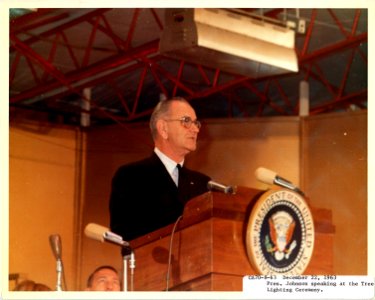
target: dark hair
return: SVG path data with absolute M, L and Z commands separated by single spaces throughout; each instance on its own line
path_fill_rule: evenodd
M 162 100 L 158 103 L 154 109 L 150 119 L 150 123 L 149 124 L 151 132 L 153 139 L 156 137 L 157 131 L 156 125 L 157 121 L 168 114 L 171 103 L 177 101 L 187 103 L 189 106 L 190 104 L 185 98 L 179 97 L 173 97 L 173 98 Z
M 101 270 L 105 269 L 109 269 L 113 271 L 118 275 L 118 273 L 117 269 L 110 265 L 104 265 L 96 268 L 89 276 L 87 282 L 87 287 L 92 287 L 93 277 L 94 279 L 95 274 Z

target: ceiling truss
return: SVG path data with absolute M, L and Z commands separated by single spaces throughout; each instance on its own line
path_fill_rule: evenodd
M 149 85 L 150 77 L 155 90 L 166 97 L 181 95 L 192 101 L 204 101 L 208 97 L 219 94 L 225 96 L 228 103 L 227 117 L 233 117 L 233 106 L 240 110 L 243 117 L 262 117 L 266 108 L 273 110 L 277 115 L 298 115 L 298 101 L 291 99 L 281 82 L 286 78 L 296 76 L 295 74 L 279 75 L 260 79 L 256 79 L 234 74 L 227 74 L 219 69 L 213 70 L 197 64 L 191 64 L 182 60 L 177 62 L 177 67 L 172 70 L 164 67 L 171 59 L 158 55 L 158 39 L 141 44 L 137 42 L 139 33 L 140 15 L 146 9 L 133 9 L 130 23 L 126 35 L 120 36 L 112 29 L 114 20 L 108 18 L 107 13 L 112 9 L 99 9 L 91 10 L 75 18 L 69 18 L 69 12 L 54 9 L 39 9 L 36 13 L 28 14 L 11 21 L 10 28 L 10 65 L 9 74 L 10 96 L 10 107 L 14 109 L 24 108 L 32 103 L 31 109 L 50 111 L 59 110 L 65 113 L 79 114 L 84 112 L 100 119 L 110 119 L 116 122 L 128 122 L 144 118 L 151 113 L 152 106 L 141 106 L 142 95 Z M 333 10 L 327 9 L 334 25 L 341 33 L 341 39 L 315 49 L 310 50 L 315 28 L 318 11 L 312 9 L 306 32 L 296 49 L 300 68 L 299 77 L 307 81 L 314 80 L 327 90 L 329 96 L 320 104 L 310 108 L 310 114 L 317 114 L 347 107 L 354 104 L 363 109 L 367 107 L 367 86 L 345 92 L 354 60 L 360 60 L 367 73 L 367 52 L 363 51 L 363 44 L 367 44 L 367 32 L 357 32 L 358 25 L 362 11 L 356 10 L 349 29 L 342 22 Z M 120 105 L 114 113 L 103 102 L 85 97 L 82 91 L 86 88 L 92 88 L 103 84 Z M 344 72 L 337 75 L 334 82 L 328 77 L 323 69 L 321 61 L 339 53 L 345 53 L 345 65 Z M 85 47 L 79 48 L 71 42 L 69 32 L 81 26 L 89 26 L 90 30 L 86 34 L 87 42 Z M 90 111 L 81 106 L 73 105 L 62 108 L 58 106 L 59 101 L 74 94 L 84 101 L 90 102 Z M 255 111 L 249 112 L 238 89 L 244 90 L 258 98 Z M 130 96 L 124 93 L 119 79 L 125 76 L 132 76 L 134 93 Z M 149 13 L 158 35 L 163 29 L 163 23 L 155 9 L 149 8 Z M 20 91 L 17 80 L 21 74 L 27 74 L 32 80 Z M 58 53 L 65 53 L 65 60 L 69 61 L 69 69 L 60 70 Z M 97 56 L 99 34 L 102 40 L 105 36 L 107 43 L 101 51 L 101 59 Z M 50 46 L 48 51 L 38 52 L 36 45 L 47 40 Z M 195 82 L 188 82 L 185 77 L 186 72 L 195 72 Z M 268 16 L 278 17 L 282 10 L 273 10 L 268 12 Z M 271 89 L 278 92 L 276 98 L 270 93 Z

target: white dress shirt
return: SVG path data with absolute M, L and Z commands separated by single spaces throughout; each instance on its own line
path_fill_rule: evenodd
M 160 159 L 165 166 L 168 172 L 171 176 L 177 187 L 178 185 L 178 173 L 177 163 L 171 159 L 163 153 L 156 147 L 155 147 L 154 151 L 156 154 Z M 179 163 L 178 164 L 182 166 L 183 166 L 184 160 Z

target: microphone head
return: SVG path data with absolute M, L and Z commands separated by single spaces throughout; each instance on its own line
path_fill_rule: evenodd
M 61 238 L 59 234 L 55 234 L 49 236 L 50 245 L 54 255 L 57 260 L 61 260 L 62 250 L 61 242 Z
M 226 185 L 216 182 L 212 180 L 210 180 L 207 184 L 207 189 L 211 191 L 218 191 L 222 192 L 226 194 L 235 194 L 236 192 L 236 187 L 230 186 L 231 185 Z
M 277 173 L 268 169 L 261 167 L 259 167 L 255 172 L 255 176 L 259 181 L 272 185 L 274 182 L 275 177 L 276 179 Z
M 105 233 L 109 231 L 109 229 L 103 226 L 97 224 L 91 223 L 89 223 L 85 228 L 84 232 L 86 236 L 95 240 L 99 241 L 104 242 L 104 239 Z

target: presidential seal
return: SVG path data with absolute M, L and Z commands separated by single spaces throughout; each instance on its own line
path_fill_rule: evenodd
M 246 233 L 246 247 L 249 259 L 254 269 L 261 274 L 274 274 L 297 275 L 302 274 L 308 265 L 312 256 L 314 245 L 314 225 L 312 215 L 308 206 L 303 197 L 299 194 L 290 190 L 281 189 L 279 190 L 271 190 L 264 193 L 259 199 L 252 210 L 249 218 Z

